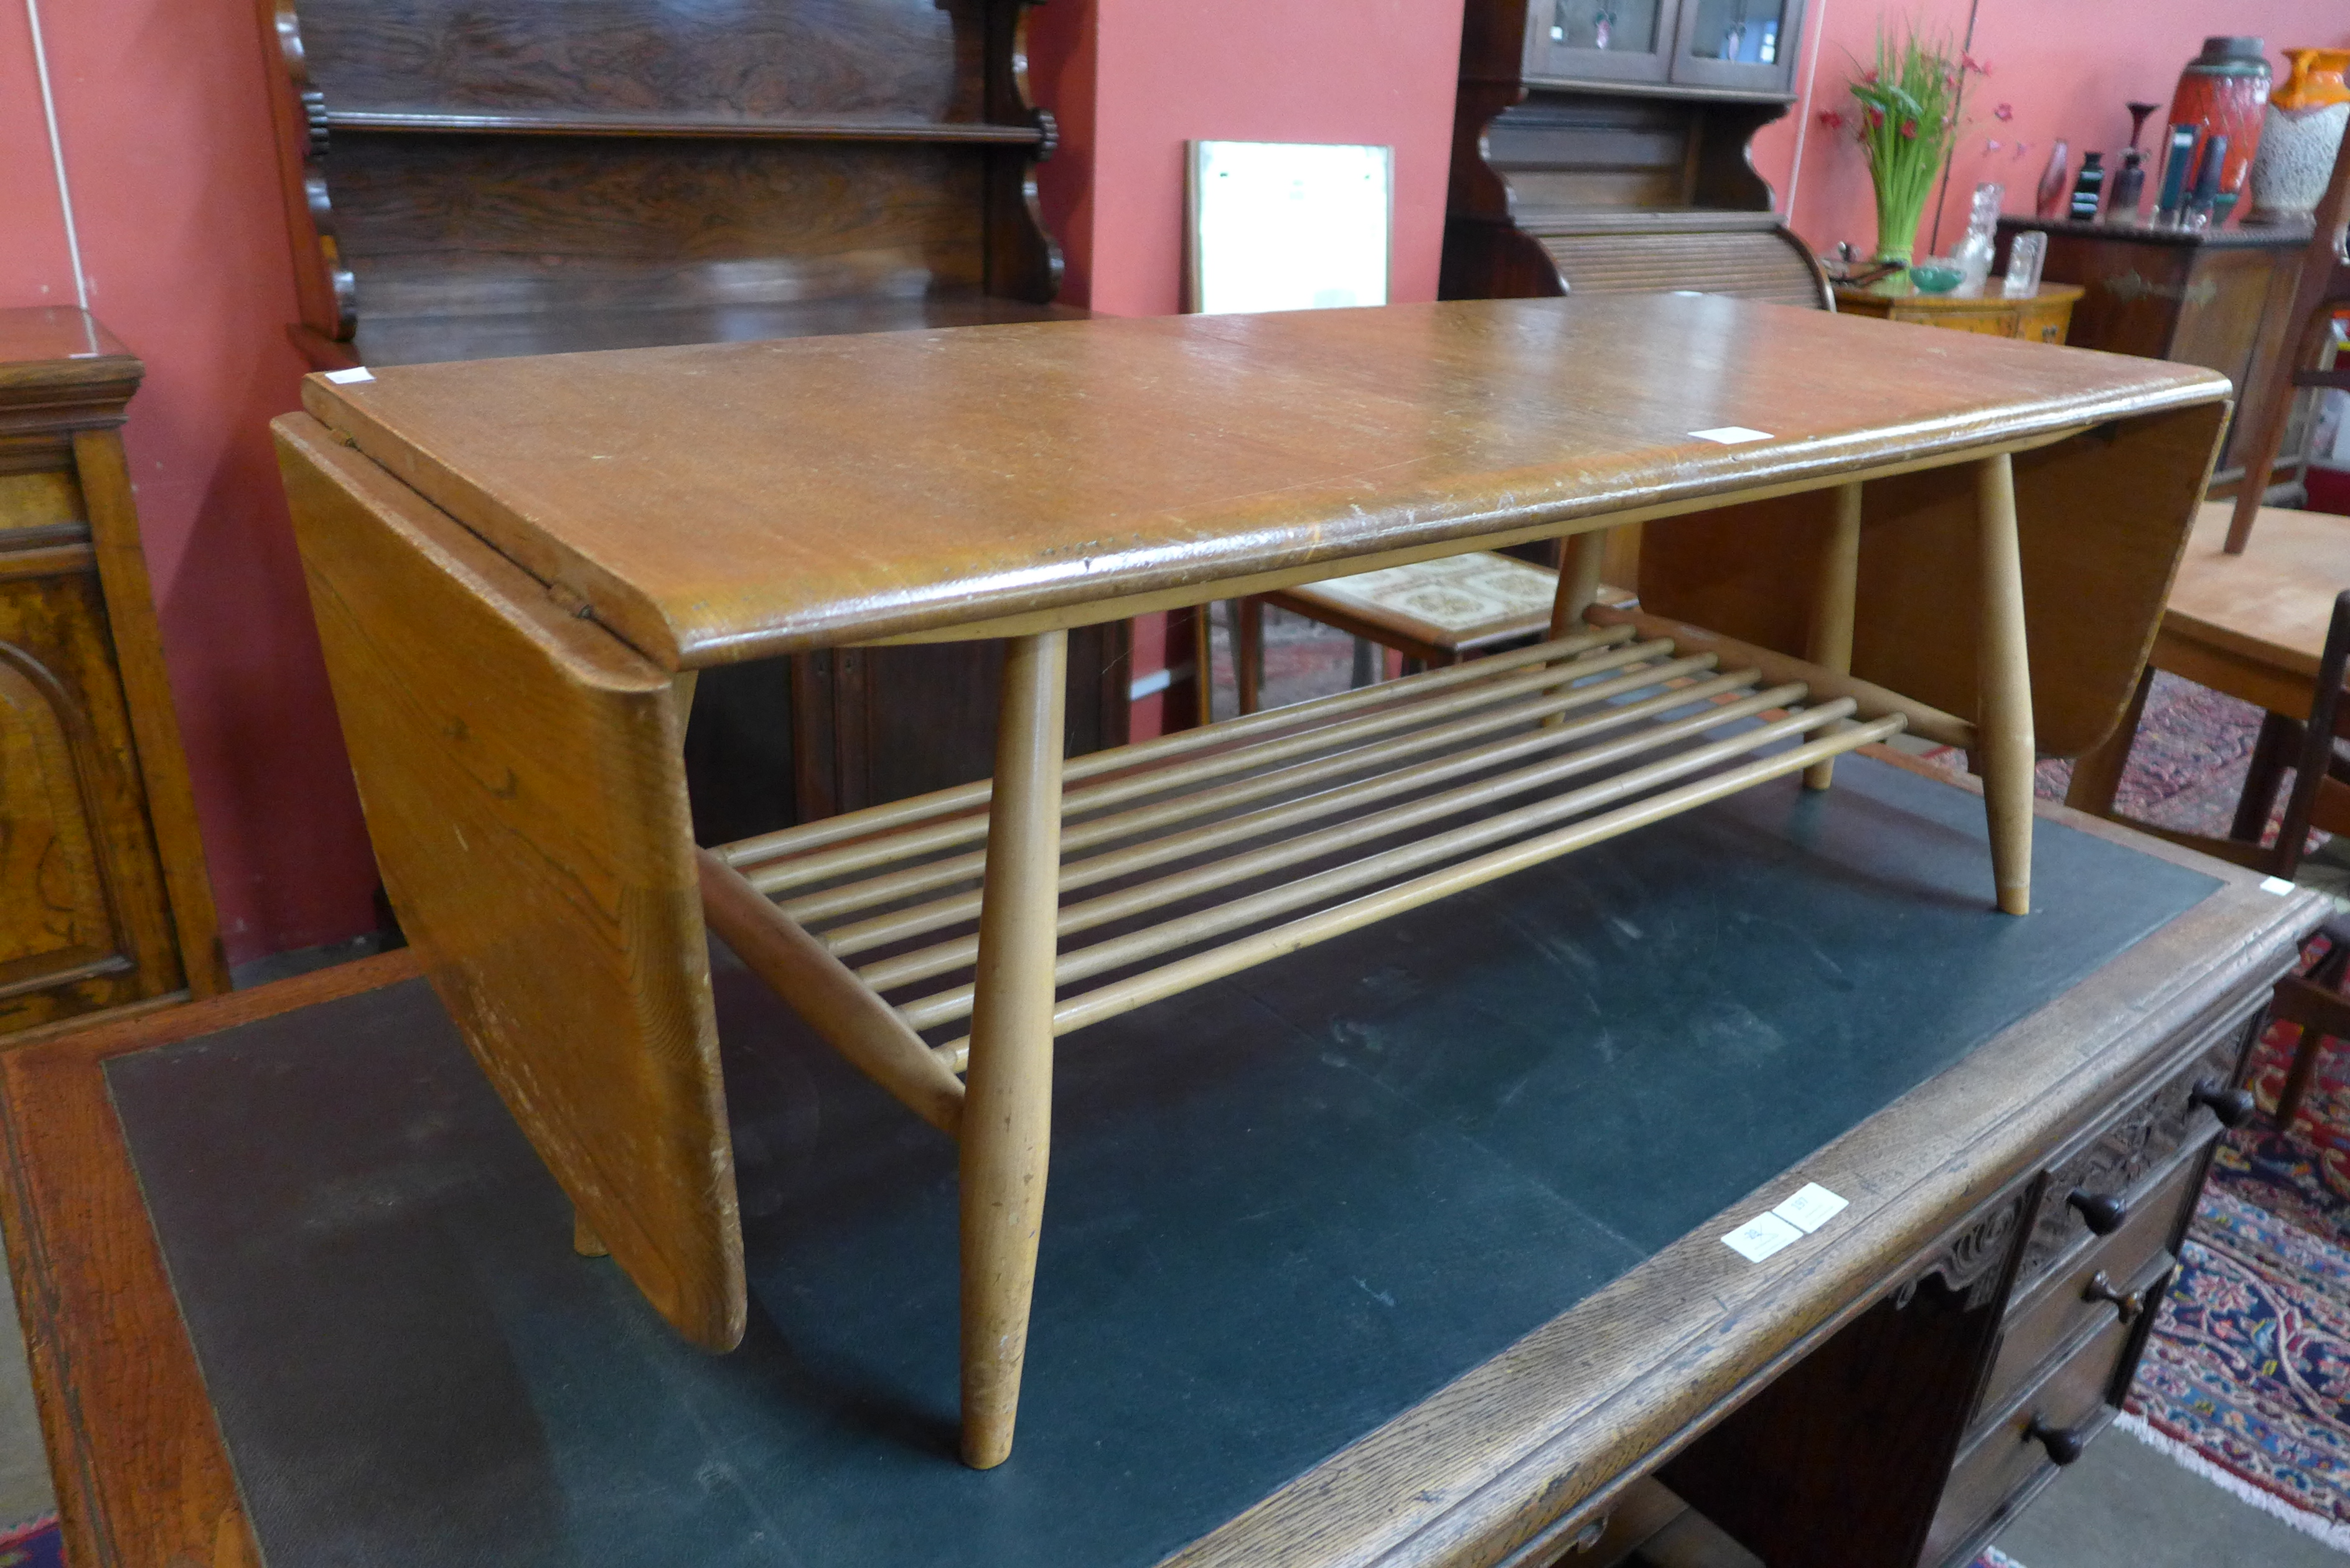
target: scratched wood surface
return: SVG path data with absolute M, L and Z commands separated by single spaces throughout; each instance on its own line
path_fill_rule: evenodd
M 1286 567 L 1331 576 L 1347 561 L 1414 546 L 1440 550 L 1518 528 L 1565 533 L 1646 507 L 1693 509 L 1756 489 L 1821 486 L 1878 468 L 2055 439 L 2080 427 L 2225 400 L 2225 380 L 2190 367 L 1902 327 L 1726 298 L 1669 296 L 1467 302 L 1358 310 L 1009 326 L 965 331 L 634 350 L 590 357 L 390 368 L 362 384 L 305 383 L 307 410 L 662 665 L 677 669 L 1061 609 L 1082 619 L 1116 619 L 1153 589 L 1206 597 L 1206 586 Z M 1735 425 L 1769 438 L 1725 446 L 1691 433 Z

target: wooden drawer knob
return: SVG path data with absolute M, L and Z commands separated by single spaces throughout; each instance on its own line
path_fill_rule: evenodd
M 2255 1098 L 2248 1089 L 2226 1087 L 2220 1079 L 2207 1078 L 2197 1082 L 2188 1096 L 2189 1106 L 2207 1106 L 2223 1127 L 2231 1129 L 2242 1127 L 2250 1122 L 2256 1109 Z
M 2125 1293 L 2116 1289 L 2105 1271 L 2100 1270 L 2095 1273 L 2083 1291 L 2083 1301 L 2091 1303 L 2108 1302 L 2116 1306 L 2120 1323 L 2130 1324 L 2145 1310 L 2146 1292 L 2142 1289 Z
M 2087 1439 L 2087 1423 L 2070 1428 L 2049 1427 L 2036 1414 L 2024 1432 L 2025 1441 L 2038 1440 L 2043 1445 L 2051 1461 L 2060 1467 L 2069 1466 L 2082 1457 Z
M 2111 1235 L 2124 1224 L 2127 1217 L 2127 1206 L 2124 1199 L 2115 1195 L 2092 1193 L 2084 1189 L 2074 1188 L 2064 1200 L 2079 1213 L 2090 1232 L 2099 1236 Z

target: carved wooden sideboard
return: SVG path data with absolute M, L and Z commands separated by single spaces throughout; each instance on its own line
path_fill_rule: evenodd
M 140 361 L 84 311 L 64 308 L 0 310 L 0 1034 L 183 989 L 199 997 L 226 990 L 227 981 L 118 427 L 143 373 Z
M 1028 99 L 1024 36 L 1030 0 L 762 0 L 715 7 L 688 0 L 260 0 L 302 317 L 292 335 L 319 369 L 1047 319 L 1085 314 L 1055 305 L 1062 262 L 1037 211 L 1033 166 L 1054 148 L 1054 122 Z M 981 777 L 989 771 L 998 649 L 829 653 L 714 670 L 701 690 L 689 753 L 697 830 L 724 839 Z M 1069 742 L 1083 752 L 1126 738 L 1125 627 L 1089 631 L 1072 650 Z
M 2048 234 L 2043 279 L 2080 286 L 2085 296 L 2075 305 L 2067 341 L 2076 346 L 2201 365 L 2228 375 L 2241 389 L 2265 386 L 2283 345 L 2294 287 L 2312 232 L 2307 223 L 2189 230 L 2010 216 L 1999 223 L 1999 265 L 2015 234 L 2035 229 Z M 2280 504 L 2299 505 L 2303 439 L 2313 400 L 2297 393 L 2294 416 L 2271 483 Z M 2215 496 L 2232 495 L 2242 467 L 2234 453 L 2235 426 L 2232 419 L 2210 487 Z

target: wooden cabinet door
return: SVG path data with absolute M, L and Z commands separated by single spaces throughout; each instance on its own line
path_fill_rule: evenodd
M 0 1033 L 173 990 L 183 979 L 86 513 L 63 441 L 0 445 Z
M 1525 74 L 1530 79 L 1557 82 L 1596 81 L 1662 83 L 1667 80 L 1679 13 L 1689 0 L 1528 0 Z
M 1681 0 L 1670 56 L 1669 79 L 1675 84 L 1776 94 L 1790 92 L 1799 45 L 1804 0 Z

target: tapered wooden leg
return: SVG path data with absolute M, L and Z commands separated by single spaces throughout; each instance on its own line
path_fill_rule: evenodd
M 1253 714 L 1259 710 L 1263 675 L 1263 603 L 1252 596 L 1229 601 L 1232 607 L 1237 711 L 1243 715 Z
M 1549 624 L 1548 637 L 1555 640 L 1586 629 L 1585 614 L 1596 601 L 1607 542 L 1614 530 L 1598 530 L 1574 535 L 1562 541 L 1558 581 Z M 1541 721 L 1544 728 L 1556 728 L 1565 722 L 1563 715 L 1553 714 Z
M 573 1245 L 576 1254 L 585 1258 L 601 1258 L 608 1256 L 608 1249 L 604 1245 L 584 1216 L 575 1208 L 573 1211 Z
M 1559 578 L 1550 622 L 1549 638 L 1555 639 L 1583 629 L 1585 613 L 1596 600 L 1609 530 L 1596 530 L 1570 535 L 1564 541 Z
M 2020 915 L 2029 912 L 2035 745 L 2012 469 L 2008 454 L 1983 459 L 1977 469 L 1981 602 L 1978 659 L 1980 698 L 1978 761 L 1983 782 L 1998 904 L 2004 912 Z
M 1841 675 L 1851 672 L 1862 506 L 1862 486 L 1856 483 L 1839 487 L 1835 493 L 1831 526 L 1815 580 L 1806 657 L 1812 662 Z M 1834 760 L 1828 758 L 1805 770 L 1803 782 L 1809 790 L 1827 790 L 1833 782 Z
M 1010 640 L 1003 680 L 961 1147 L 962 1453 L 966 1464 L 984 1469 L 1003 1462 L 1012 1447 L 1048 1165 L 1066 633 L 1055 631 Z

